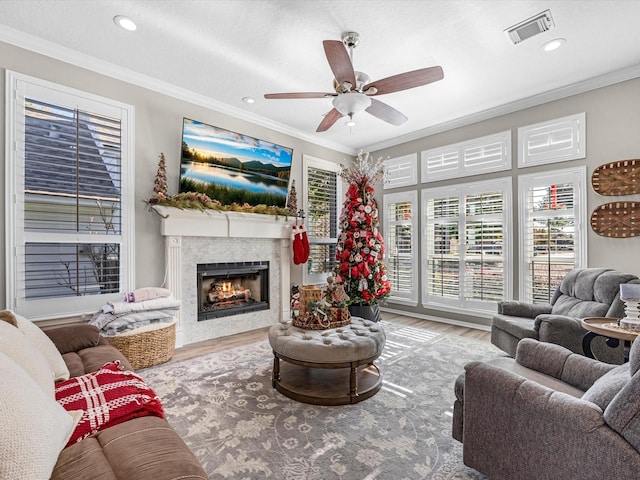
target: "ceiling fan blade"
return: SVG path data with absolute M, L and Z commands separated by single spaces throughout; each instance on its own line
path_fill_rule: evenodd
M 267 99 L 294 99 L 317 98 L 324 98 L 337 95 L 336 93 L 314 92 L 300 92 L 298 93 L 278 93 L 266 94 L 263 96 Z
M 384 121 L 393 125 L 398 126 L 406 122 L 408 119 L 405 115 L 392 107 L 371 97 L 371 105 L 365 110 L 370 114 Z
M 315 132 L 323 132 L 327 130 L 339 119 L 343 116 L 337 109 L 333 108 L 324 118 L 317 128 Z
M 444 78 L 443 69 L 439 66 L 434 67 L 430 67 L 407 72 L 389 77 L 370 83 L 363 87 L 363 92 L 373 86 L 377 91 L 371 95 L 378 95 L 391 93 L 413 88 L 435 82 Z
M 323 41 L 323 45 L 327 59 L 335 78 L 341 86 L 345 81 L 351 84 L 354 89 L 356 86 L 356 81 L 355 74 L 351 60 L 347 51 L 342 41 L 330 40 Z

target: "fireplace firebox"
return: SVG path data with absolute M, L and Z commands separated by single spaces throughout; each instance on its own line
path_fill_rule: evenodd
M 245 313 L 269 309 L 269 261 L 263 262 L 246 262 L 201 264 L 197 264 L 198 321 L 235 315 Z

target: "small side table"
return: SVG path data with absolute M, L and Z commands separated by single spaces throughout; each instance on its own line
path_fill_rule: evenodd
M 629 350 L 632 342 L 637 338 L 640 332 L 635 332 L 631 330 L 621 328 L 618 324 L 618 319 L 603 317 L 590 317 L 581 320 L 581 325 L 587 332 L 582 341 L 582 345 L 585 355 L 591 358 L 596 358 L 591 349 L 591 342 L 598 336 L 602 336 L 607 338 L 606 343 L 609 347 L 617 348 L 621 339 L 624 343 L 624 360 L 628 361 Z

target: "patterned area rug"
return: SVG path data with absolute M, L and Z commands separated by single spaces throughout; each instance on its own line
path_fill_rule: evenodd
M 454 381 L 468 361 L 488 359 L 503 354 L 489 343 L 382 321 L 387 337 L 386 349 L 376 363 L 383 373 L 383 388 L 374 396 L 356 405 L 332 407 L 316 406 L 295 402 L 278 393 L 271 385 L 272 353 L 265 335 L 266 340 L 178 362 L 160 365 L 139 372 L 162 399 L 168 420 L 199 459 L 211 479 L 345 480 L 382 479 L 388 480 L 445 479 L 486 479 L 462 464 L 462 445 L 450 437 Z

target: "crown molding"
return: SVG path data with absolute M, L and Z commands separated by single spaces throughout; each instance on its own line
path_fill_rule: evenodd
M 640 77 L 640 63 L 633 66 L 579 82 L 492 108 L 423 129 L 386 141 L 366 146 L 364 150 L 372 152 L 388 148 L 419 139 L 500 116 L 529 108 L 571 96 L 611 85 Z
M 213 110 L 308 142 L 317 145 L 350 155 L 356 155 L 356 150 L 337 143 L 319 139 L 301 131 L 258 115 L 250 113 L 208 97 L 183 88 L 96 58 L 91 56 L 17 30 L 6 26 L 0 26 L 0 41 L 100 74 L 144 88 L 184 101 L 208 108 Z

